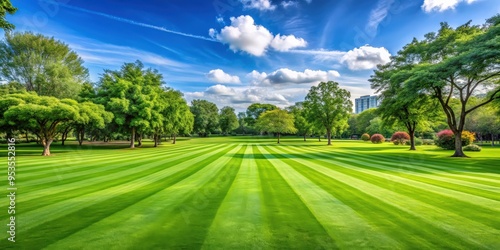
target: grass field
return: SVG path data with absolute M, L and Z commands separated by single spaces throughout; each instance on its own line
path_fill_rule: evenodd
M 297 138 L 285 138 L 279 146 L 274 139 L 243 137 L 214 138 L 179 140 L 177 145 L 165 143 L 159 148 L 147 147 L 132 150 L 123 145 L 88 145 L 80 148 L 74 144 L 64 147 L 54 145 L 51 157 L 40 157 L 41 149 L 32 145 L 17 144 L 17 165 L 16 243 L 9 242 L 4 229 L 0 242 L 0 249 L 269 249 L 361 249 L 365 248 L 410 249 L 500 249 L 500 148 L 484 147 L 482 152 L 468 152 L 472 158 L 462 159 L 450 158 L 452 151 L 443 151 L 433 146 L 419 146 L 417 152 L 409 152 L 406 146 L 379 145 L 358 141 L 334 141 L 331 147 L 314 139 L 304 142 Z M 0 202 L 0 222 L 5 226 L 8 222 L 6 195 L 2 195 Z M 2 170 L 0 182 L 3 193 L 7 193 L 6 171 Z M 1 146 L 2 159 L 6 159 L 6 144 Z

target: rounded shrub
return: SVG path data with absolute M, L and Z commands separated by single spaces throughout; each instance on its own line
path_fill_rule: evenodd
M 434 145 L 434 140 L 432 139 L 423 139 L 422 141 L 423 145 Z
M 435 144 L 440 147 L 444 149 L 453 150 L 455 149 L 455 136 L 453 132 L 451 130 L 447 129 L 448 130 L 443 130 L 437 133 L 436 136 Z M 467 131 L 463 131 L 461 137 L 463 147 L 464 146 L 471 145 L 474 140 L 475 136 L 474 133 Z
M 369 141 L 370 139 L 370 135 L 368 133 L 364 133 L 361 137 L 362 140 L 365 141 Z
M 395 145 L 405 145 L 407 141 L 411 140 L 410 139 L 410 137 L 408 133 L 400 131 L 396 132 L 392 135 L 391 140 Z
M 384 136 L 380 134 L 373 134 L 370 139 L 371 142 L 373 143 L 380 144 L 378 143 L 383 143 L 385 140 Z
M 473 151 L 477 152 L 481 151 L 482 148 L 480 146 L 473 144 L 469 144 L 471 145 L 468 145 L 464 147 L 463 146 L 463 151 Z

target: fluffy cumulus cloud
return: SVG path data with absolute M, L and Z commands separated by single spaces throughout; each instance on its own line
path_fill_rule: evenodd
M 293 48 L 303 47 L 307 46 L 307 42 L 303 39 L 301 38 L 297 38 L 293 35 L 286 36 L 282 36 L 279 34 L 274 37 L 274 38 L 271 42 L 270 46 L 274 49 L 278 51 L 287 51 Z
M 454 9 L 458 4 L 462 2 L 467 2 L 465 3 L 470 4 L 478 0 L 424 0 L 424 4 L 423 2 L 422 8 L 425 12 L 429 12 L 436 11 L 441 12 L 445 11 L 449 9 Z
M 205 93 L 222 96 L 232 96 L 236 93 L 234 89 L 226 86 L 224 85 L 219 84 L 212 86 L 208 87 L 205 91 Z
M 240 0 L 243 4 L 245 8 L 250 9 L 257 9 L 261 11 L 270 11 L 275 9 L 276 7 L 276 6 L 271 4 L 270 0 Z
M 389 63 L 391 55 L 387 49 L 383 47 L 374 47 L 367 45 L 354 49 L 347 52 L 342 56 L 341 61 L 342 63 L 346 64 L 349 69 L 354 70 L 363 70 L 372 69 L 377 66 L 375 65 Z
M 268 74 L 266 73 L 260 73 L 256 71 L 253 71 L 247 75 L 252 85 L 257 85 L 264 86 L 275 85 L 298 84 L 307 84 L 330 80 L 339 77 L 340 75 L 337 71 L 331 70 L 330 71 L 314 70 L 307 69 L 303 72 L 294 71 L 287 68 L 282 68 Z
M 308 44 L 304 39 L 296 37 L 292 35 L 287 36 L 285 35 L 281 36 L 281 35 L 274 36 L 270 31 L 263 26 L 255 24 L 254 19 L 249 15 L 243 16 L 236 17 L 230 17 L 231 25 L 224 27 L 219 33 L 214 29 L 209 29 L 209 35 L 213 38 L 225 44 L 228 44 L 231 50 L 235 52 L 240 51 L 244 51 L 255 56 L 260 56 L 264 55 L 269 47 L 279 51 L 287 51 L 294 48 L 304 47 Z
M 226 73 L 222 70 L 220 69 L 216 69 L 214 70 L 210 70 L 208 74 L 207 73 L 207 77 L 210 81 L 218 83 L 239 83 L 241 82 L 238 76 L 233 76 Z

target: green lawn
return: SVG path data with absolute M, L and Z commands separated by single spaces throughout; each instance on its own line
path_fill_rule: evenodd
M 314 139 L 304 142 L 299 138 L 285 138 L 279 146 L 274 139 L 245 137 L 180 139 L 176 145 L 166 143 L 155 149 L 148 142 L 144 148 L 127 149 L 125 144 L 76 146 L 74 142 L 64 148 L 54 144 L 51 157 L 40 157 L 41 148 L 25 144 L 17 144 L 17 166 L 16 243 L 9 242 L 4 229 L 0 244 L 0 249 L 274 249 L 371 249 L 376 248 L 399 249 L 500 249 L 500 148 L 484 147 L 482 152 L 468 152 L 471 158 L 464 159 L 450 158 L 452 151 L 443 151 L 434 146 L 420 146 L 416 152 L 407 151 L 407 146 L 379 145 L 358 141 L 333 141 L 333 147 Z M 0 202 L 0 224 L 8 224 L 6 195 L 2 195 Z M 2 170 L 0 182 L 3 193 L 7 194 L 6 171 Z M 6 144 L 0 144 L 2 160 L 6 170 Z

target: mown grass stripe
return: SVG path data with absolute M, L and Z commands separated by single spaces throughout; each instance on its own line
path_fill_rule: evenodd
M 231 183 L 238 170 L 235 166 L 240 165 L 231 156 L 243 149 L 242 144 L 222 152 L 217 158 L 212 160 L 195 173 L 186 177 L 172 185 L 137 203 L 99 221 L 90 226 L 62 239 L 47 247 L 47 249 L 60 249 L 75 248 L 98 249 L 104 246 L 112 246 L 118 249 L 132 249 L 136 248 L 149 249 L 158 249 L 187 248 L 181 246 L 195 244 L 199 249 L 204 239 L 204 234 L 200 234 L 199 230 L 206 231 L 213 218 L 208 217 L 205 212 L 215 214 Z M 202 217 L 208 218 L 208 225 L 199 225 L 197 220 L 200 213 Z M 185 206 L 189 204 L 190 211 L 179 210 L 179 206 Z M 202 236 L 197 242 L 193 242 L 194 238 Z M 111 227 L 115 229 L 112 231 L 105 231 Z M 177 247 L 168 247 L 168 245 L 177 245 Z M 170 233 L 175 236 L 170 237 Z M 214 211 L 205 211 L 210 209 Z
M 243 159 L 238 173 L 232 185 L 218 210 L 215 218 L 210 227 L 209 232 L 203 244 L 203 249 L 219 249 L 223 248 L 238 249 L 250 248 L 255 249 L 265 249 L 270 247 L 263 234 L 265 225 L 263 223 L 261 197 L 262 190 L 259 177 L 257 165 L 253 157 L 253 150 L 250 144 L 243 153 Z
M 263 213 L 264 223 L 267 227 L 263 233 L 267 242 L 270 242 L 271 248 L 292 249 L 311 249 L 315 248 L 324 249 L 337 249 L 337 245 L 325 229 L 316 219 L 309 209 L 302 201 L 298 195 L 293 190 L 288 183 L 279 173 L 258 148 L 253 146 L 254 157 L 257 163 L 262 192 Z
M 96 165 L 89 169 L 81 171 L 70 171 L 66 174 L 53 174 L 49 177 L 30 180 L 25 180 L 22 174 L 17 175 L 22 181 L 22 187 L 36 186 L 48 183 L 59 183 L 57 184 L 72 183 L 80 179 L 91 177 L 96 175 L 103 176 L 107 174 L 113 174 L 122 170 L 120 169 L 131 170 L 130 165 L 135 165 L 140 166 L 140 164 L 144 164 L 143 166 L 150 166 L 155 164 L 154 161 L 163 159 L 168 156 L 170 160 L 176 160 L 200 152 L 205 152 L 215 149 L 213 147 L 202 150 L 189 152 L 191 153 L 176 154 L 171 157 L 171 155 L 165 154 L 157 154 L 153 157 L 139 157 L 135 160 L 129 161 L 118 160 L 109 162 L 108 161 L 104 167 L 101 165 L 105 162 L 100 160 Z M 223 145 L 217 145 L 215 148 L 221 147 Z M 110 164 L 115 162 L 119 162 L 119 164 Z
M 418 218 L 395 207 L 382 203 L 377 199 L 353 188 L 345 184 L 312 169 L 303 164 L 296 161 L 289 154 L 275 148 L 267 149 L 283 161 L 287 163 L 298 172 L 354 210 L 361 217 L 386 235 L 390 235 L 391 238 L 401 244 L 400 249 L 407 245 L 419 246 L 421 248 L 458 248 L 463 246 L 453 241 L 443 241 L 441 236 L 433 232 L 438 229 L 431 224 L 425 223 Z M 369 246 L 365 245 L 362 247 L 376 248 L 383 245 L 377 243 L 377 245 Z M 359 235 L 360 238 L 368 238 L 373 237 L 373 235 Z M 314 159 L 307 159 L 307 161 L 317 161 Z M 423 226 L 428 230 L 420 230 Z
M 463 186 L 459 184 L 454 184 L 451 182 L 447 182 L 448 179 L 444 179 L 440 181 L 432 181 L 432 178 L 425 176 L 420 176 L 413 172 L 406 171 L 405 169 L 397 169 L 390 167 L 386 167 L 386 161 L 382 164 L 378 162 L 376 163 L 371 163 L 357 157 L 346 157 L 337 153 L 330 154 L 329 156 L 319 153 L 324 158 L 332 159 L 350 164 L 351 168 L 366 173 L 379 176 L 397 182 L 410 185 L 424 190 L 429 191 L 456 199 L 489 209 L 500 211 L 500 202 L 497 200 L 500 193 L 494 191 L 484 190 L 477 190 L 470 186 Z M 379 170 L 384 170 L 389 171 L 390 174 L 385 173 Z M 357 166 L 364 166 L 362 167 L 355 167 Z
M 262 147 L 258 146 L 259 149 L 288 183 L 295 192 L 314 215 L 316 219 L 326 230 L 335 241 L 340 248 L 353 248 L 363 246 L 371 246 L 382 245 L 392 249 L 401 247 L 398 243 L 386 235 L 381 233 L 375 228 L 362 218 L 351 208 L 303 176 L 286 163 L 282 161 Z
M 169 157 L 169 158 L 153 162 L 155 166 L 141 165 L 128 170 L 114 173 L 110 176 L 106 175 L 99 175 L 96 177 L 75 182 L 64 185 L 60 185 L 44 189 L 37 192 L 30 192 L 21 196 L 17 205 L 24 207 L 30 207 L 35 208 L 40 207 L 90 193 L 129 182 L 143 177 L 173 166 L 184 163 L 186 159 L 200 156 L 206 153 L 202 151 L 199 151 L 194 154 L 188 154 L 181 157 Z M 50 199 L 44 198 L 48 196 L 52 198 Z
M 213 151 L 209 153 L 192 159 L 177 165 L 144 177 L 135 180 L 124 185 L 116 186 L 70 199 L 56 203 L 24 213 L 18 218 L 19 224 L 25 225 L 18 230 L 21 233 L 46 222 L 50 220 L 54 220 L 63 216 L 79 210 L 85 207 L 90 207 L 98 203 L 129 192 L 160 180 L 185 169 L 207 158 L 234 146 L 229 145 L 223 148 Z
M 197 147 L 181 148 L 177 148 L 168 151 L 160 150 L 158 147 L 157 150 L 140 151 L 128 150 L 121 150 L 121 152 L 116 152 L 105 154 L 96 154 L 93 152 L 88 152 L 77 154 L 78 151 L 66 157 L 53 157 L 57 160 L 56 168 L 63 170 L 78 171 L 81 169 L 89 168 L 102 162 L 113 162 L 117 160 L 123 160 L 124 154 L 128 156 L 135 156 L 143 159 L 158 155 L 172 155 L 172 154 L 189 152 L 199 150 L 207 147 L 209 145 L 198 145 Z M 43 158 L 38 161 L 37 162 L 36 166 L 26 164 L 25 162 L 20 162 L 23 167 L 19 172 L 26 177 L 42 174 L 46 171 L 54 169 L 54 165 L 51 165 L 52 161 L 45 161 L 47 158 Z M 86 164 L 76 164 L 74 163 L 85 162 Z
M 437 207 L 398 193 L 381 186 L 378 186 L 343 173 L 339 171 L 309 161 L 305 161 L 304 165 L 314 169 L 319 172 L 344 183 L 362 192 L 379 199 L 380 201 L 396 207 L 440 228 L 450 234 L 453 234 L 457 240 L 463 240 L 465 244 L 476 247 L 487 248 L 495 248 L 499 243 L 497 239 L 500 237 L 500 231 L 480 223 L 455 214 Z M 322 159 L 317 159 L 330 164 L 352 170 L 355 166 L 341 163 L 337 161 Z M 422 213 L 418 210 L 423 210 L 432 211 L 432 213 Z M 300 159 L 295 159 L 300 162 L 306 160 Z
M 376 162 L 382 162 L 412 171 L 423 173 L 429 173 L 434 175 L 438 175 L 446 177 L 450 177 L 454 179 L 458 179 L 480 185 L 482 183 L 488 186 L 500 187 L 500 180 L 497 174 L 489 175 L 486 177 L 475 176 L 476 173 L 464 170 L 462 165 L 451 162 L 442 162 L 435 160 L 420 158 L 416 160 L 411 157 L 422 157 L 419 152 L 412 152 L 413 154 L 408 153 L 406 154 L 400 155 L 396 158 L 390 158 L 373 155 L 362 155 L 363 159 Z M 353 153 L 351 152 L 347 153 L 339 151 L 335 153 L 346 157 L 360 157 L 360 154 Z M 444 169 L 433 168 L 432 166 L 437 166 L 430 163 L 436 164 L 441 163 L 440 167 L 452 165 L 455 167 L 448 167 Z M 425 163 L 419 163 L 419 162 L 425 160 Z

